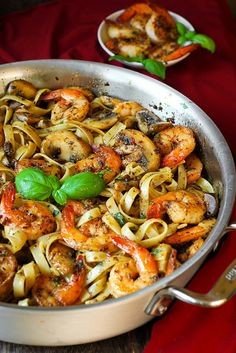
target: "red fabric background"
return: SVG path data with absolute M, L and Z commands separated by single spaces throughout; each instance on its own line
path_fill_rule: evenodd
M 198 32 L 208 34 L 215 39 L 217 46 L 217 52 L 213 55 L 206 50 L 200 49 L 193 53 L 188 58 L 177 65 L 168 68 L 165 82 L 180 91 L 191 99 L 197 104 L 213 119 L 224 135 L 234 155 L 236 155 L 235 122 L 236 114 L 236 25 L 224 0 L 159 0 L 159 4 L 185 17 L 191 22 Z M 131 0 L 112 1 L 108 0 L 97 1 L 67 0 L 56 0 L 26 11 L 5 16 L 0 19 L 0 63 L 5 63 L 24 60 L 56 58 L 88 60 L 102 62 L 107 62 L 108 57 L 97 44 L 97 28 L 104 17 L 135 2 Z M 235 298 L 218 309 L 204 309 L 177 302 L 161 320 L 157 319 L 153 326 L 152 337 L 144 353 L 203 353 L 207 352 L 222 353 L 236 353 L 236 302 Z M 208 260 L 189 285 L 189 288 L 203 293 L 208 291 L 219 275 L 235 256 L 236 242 L 235 233 L 229 236 L 223 245 L 222 251 Z M 121 65 L 113 62 L 113 65 Z

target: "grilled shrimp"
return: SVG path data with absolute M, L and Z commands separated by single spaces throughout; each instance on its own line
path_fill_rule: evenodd
M 130 25 L 125 25 L 115 21 L 107 19 L 108 20 L 105 20 L 107 27 L 107 31 L 108 35 L 111 39 L 116 38 L 124 38 L 128 39 L 133 38 L 137 38 L 138 34 L 139 34 L 139 30 L 135 31 Z
M 125 118 L 129 116 L 135 116 L 137 112 L 138 112 L 144 109 L 141 105 L 135 102 L 131 101 L 122 101 L 119 99 L 107 96 L 100 96 L 99 98 L 104 106 L 105 106 L 109 109 L 111 109 L 113 113 L 118 114 L 121 118 Z
M 117 21 L 121 23 L 129 22 L 134 16 L 138 14 L 143 15 L 149 16 L 150 17 L 153 12 L 150 6 L 144 3 L 138 3 L 134 4 L 125 9 L 123 13 L 118 17 Z
M 166 129 L 162 131 L 154 138 L 154 142 L 160 151 L 161 155 L 163 156 L 162 161 L 162 167 L 175 167 L 179 164 L 183 162 L 188 155 L 193 151 L 196 145 L 195 139 L 192 129 L 182 126 L 175 126 Z
M 68 201 L 62 212 L 61 227 L 61 236 L 64 242 L 70 247 L 76 250 L 91 250 L 96 251 L 103 250 L 114 251 L 114 246 L 110 238 L 111 234 L 113 234 L 110 229 L 107 228 L 100 218 L 89 221 L 84 224 L 78 229 L 75 225 L 75 218 L 83 215 L 86 211 L 86 210 L 82 203 L 77 201 Z
M 141 34 L 135 38 L 115 38 L 109 39 L 106 43 L 107 48 L 111 50 L 113 53 L 122 55 L 127 57 L 131 57 L 144 56 L 147 51 L 149 47 L 150 43 L 149 39 Z
M 195 44 L 194 42 L 194 44 L 190 44 L 185 46 L 180 46 L 173 51 L 172 51 L 169 53 L 163 53 L 161 59 L 166 62 L 168 61 L 175 60 L 190 53 L 198 48 L 199 48 L 199 44 Z
M 55 105 L 52 110 L 51 117 L 51 121 L 53 124 L 57 124 L 62 121 L 80 121 L 84 120 L 89 110 L 89 100 L 85 95 L 83 90 L 76 89 L 70 88 L 65 88 L 63 89 L 58 89 L 46 94 L 42 97 L 42 100 L 47 101 L 55 100 L 59 100 Z
M 135 102 L 127 101 L 123 101 L 125 102 L 120 102 L 116 104 L 113 110 L 113 112 L 118 114 L 123 118 L 127 117 L 128 116 L 134 116 L 140 111 L 144 109 L 141 105 Z
M 49 307 L 56 306 L 64 306 L 71 305 L 78 301 L 81 294 L 84 288 L 86 272 L 83 258 L 80 254 L 76 259 L 73 273 L 66 276 L 42 275 L 38 276 L 32 288 L 32 296 L 34 301 L 40 306 L 45 306 Z
M 56 221 L 51 212 L 47 207 L 43 206 L 40 202 L 28 200 L 22 200 L 22 204 L 18 208 L 14 208 L 14 204 L 16 191 L 15 183 L 11 182 L 10 181 L 4 189 L 1 201 L 0 208 L 0 212 L 1 224 L 9 226 L 13 228 L 17 228 L 23 231 L 26 236 L 28 240 L 34 240 L 41 236 L 41 235 L 50 233 L 56 230 Z
M 148 207 L 147 218 L 162 218 L 166 212 L 173 223 L 180 223 L 197 224 L 203 220 L 204 215 L 206 211 L 206 206 L 203 200 L 198 196 L 192 193 L 188 192 L 184 190 L 178 190 L 180 191 L 168 192 L 160 196 L 159 196 L 151 201 L 151 205 Z
M 111 148 L 107 146 L 100 146 L 98 147 L 94 145 L 93 148 L 94 153 L 88 157 L 77 162 L 77 168 L 78 172 L 83 172 L 88 171 L 95 172 L 95 173 L 99 172 L 103 173 L 103 178 L 106 183 L 111 182 L 119 172 L 121 165 L 121 159 L 119 155 Z
M 191 153 L 186 159 L 185 164 L 187 167 L 187 174 L 186 172 L 187 178 L 187 183 L 190 184 L 194 183 L 196 181 L 200 178 L 203 167 L 203 165 L 199 158 L 193 153 Z
M 165 239 L 164 242 L 168 244 L 179 244 L 184 243 L 204 237 L 208 234 L 213 227 L 215 225 L 216 221 L 213 217 L 212 219 L 208 219 L 204 220 L 201 222 L 196 226 L 184 229 L 176 232 Z
M 15 169 L 16 173 L 18 173 L 24 169 L 30 167 L 42 170 L 45 174 L 50 175 L 54 175 L 60 178 L 62 176 L 62 172 L 60 167 L 54 164 L 50 164 L 50 163 L 42 159 L 22 159 L 16 163 Z
M 48 260 L 51 266 L 57 270 L 61 275 L 65 276 L 74 272 L 75 266 L 75 251 L 67 246 L 57 241 L 52 244 L 49 249 L 48 256 Z
M 13 289 L 13 279 L 15 274 L 17 270 L 17 262 L 15 257 L 11 252 L 5 245 L 1 244 L 0 245 L 0 301 L 2 301 L 7 300 L 11 293 Z
M 148 250 L 139 245 L 133 241 L 119 236 L 113 236 L 112 239 L 113 243 L 119 248 L 130 255 L 133 258 L 128 262 L 120 262 L 114 265 L 110 273 L 109 282 L 109 287 L 112 295 L 117 298 L 129 294 L 154 283 L 158 277 L 158 272 L 157 263 L 154 258 Z
M 160 10 L 164 13 L 162 14 L 153 13 L 152 15 L 147 22 L 145 28 L 147 34 L 151 41 L 156 44 L 159 43 L 164 43 L 164 42 L 177 39 L 176 25 L 174 21 L 167 11 L 163 9 Z M 172 19 L 169 21 L 170 17 Z
M 146 19 L 145 30 L 151 41 L 155 43 L 163 42 L 169 40 L 176 40 L 178 35 L 177 34 L 176 26 L 175 21 L 166 9 L 160 7 L 154 4 L 148 5 L 144 3 L 140 3 L 129 6 L 118 18 L 117 21 L 123 23 L 127 23 L 127 22 L 135 24 L 135 18 L 137 15 L 141 15 Z M 141 27 L 140 25 L 140 21 L 138 21 L 138 26 L 143 28 L 144 26 L 143 21 Z

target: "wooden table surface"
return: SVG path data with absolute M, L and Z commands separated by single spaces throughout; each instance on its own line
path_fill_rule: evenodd
M 141 353 L 143 350 L 150 337 L 152 322 L 146 324 L 135 330 L 131 331 L 127 333 L 113 338 L 92 343 L 85 344 L 72 346 L 53 347 L 31 346 L 19 345 L 0 341 L 0 352 L 3 353 L 95 353 L 99 352 L 104 353 Z M 38 330 L 35 328 L 35 332 Z

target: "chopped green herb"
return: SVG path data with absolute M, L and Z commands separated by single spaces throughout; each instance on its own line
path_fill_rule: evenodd
M 153 249 L 151 252 L 151 254 L 155 256 L 156 255 L 160 254 L 161 253 L 161 249 Z
M 119 211 L 118 213 L 114 214 L 115 219 L 117 220 L 120 226 L 124 226 L 126 222 L 125 221 L 124 217 L 123 216 Z
M 59 214 L 59 210 L 54 210 L 53 213 L 54 218 L 55 217 Z

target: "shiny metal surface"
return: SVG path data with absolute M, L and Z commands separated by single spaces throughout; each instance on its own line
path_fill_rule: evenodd
M 220 206 L 217 223 L 203 246 L 194 256 L 166 278 L 161 279 L 156 283 L 137 292 L 122 298 L 109 300 L 99 304 L 56 308 L 20 307 L 12 304 L 0 303 L 0 340 L 31 345 L 67 345 L 91 342 L 111 337 L 126 332 L 144 324 L 152 318 L 144 312 L 154 293 L 169 286 L 182 287 L 188 282 L 224 233 L 229 221 L 235 198 L 235 171 L 232 156 L 224 137 L 209 117 L 189 99 L 163 83 L 138 73 L 128 70 L 109 65 L 89 62 L 66 60 L 42 60 L 9 64 L 0 66 L 0 92 L 3 93 L 4 86 L 9 82 L 15 79 L 23 78 L 30 81 L 39 88 L 43 87 L 58 88 L 63 86 L 78 85 L 90 88 L 97 94 L 106 94 L 129 100 L 135 100 L 158 115 L 164 120 L 168 118 L 173 118 L 176 124 L 182 124 L 190 127 L 197 133 L 199 146 L 209 176 L 220 198 Z
M 161 290 L 155 294 L 145 310 L 148 315 L 157 316 L 163 315 L 168 308 L 168 306 L 173 299 L 178 299 L 187 303 L 199 306 L 211 308 L 217 307 L 223 304 L 233 297 L 236 293 L 236 258 L 231 263 L 221 275 L 218 279 L 215 284 L 208 293 L 204 294 L 194 292 L 183 288 L 171 287 L 167 287 Z M 227 231 L 236 231 L 236 226 L 235 221 L 226 228 Z

